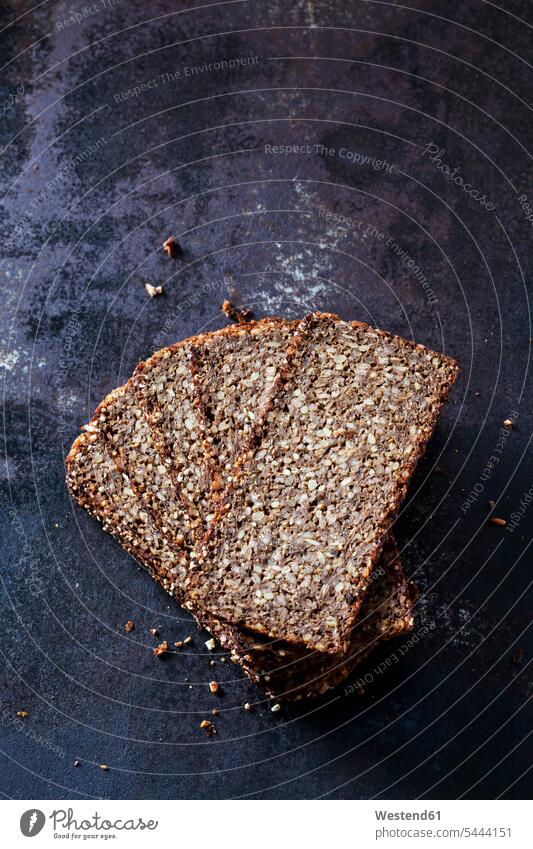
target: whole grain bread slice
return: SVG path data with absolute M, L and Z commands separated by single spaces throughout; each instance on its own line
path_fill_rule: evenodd
M 153 520 L 136 493 L 127 474 L 117 468 L 109 446 L 95 419 L 90 428 L 77 438 L 67 458 L 67 483 L 72 494 L 81 506 L 99 521 L 172 597 L 183 604 L 183 583 L 189 567 L 186 547 L 176 548 Z M 249 678 L 273 696 L 288 698 L 319 695 L 348 675 L 378 642 L 400 632 L 408 625 L 406 611 L 396 602 L 395 595 L 400 593 L 405 582 L 400 567 L 395 565 L 395 592 L 375 594 L 373 607 L 371 594 L 361 630 L 354 635 L 349 654 L 341 662 L 325 667 L 321 661 L 315 670 L 307 658 L 299 658 L 300 671 L 292 661 L 292 668 L 287 674 L 283 652 L 277 656 L 273 649 L 268 656 L 254 639 L 204 613 L 196 616 L 199 626 L 209 630 L 230 653 L 232 659 L 241 666 Z M 392 576 L 389 562 L 386 567 Z
M 284 364 L 299 322 L 286 322 L 281 319 L 254 328 L 250 326 L 237 328 L 230 334 L 223 336 L 206 335 L 194 349 L 194 380 L 199 401 L 197 413 L 204 420 L 202 428 L 209 441 L 209 449 L 216 462 L 211 465 L 215 475 L 212 488 L 215 497 L 228 478 L 245 438 L 250 436 L 269 388 Z M 351 640 L 346 654 L 335 657 L 335 663 L 322 661 L 304 646 L 267 641 L 260 642 L 257 635 L 249 635 L 251 643 L 247 652 L 253 659 L 254 668 L 260 669 L 265 677 L 270 671 L 275 675 L 277 690 L 290 688 L 303 693 L 307 684 L 306 671 L 310 676 L 325 680 L 343 667 L 343 659 L 348 665 L 354 653 Z M 374 570 L 373 578 L 381 577 L 384 585 L 394 559 L 398 554 L 392 535 L 385 548 L 379 567 Z M 357 622 L 357 634 L 364 634 L 364 617 Z M 396 618 L 406 627 L 406 617 L 401 617 L 395 609 Z M 285 669 L 290 677 L 284 685 Z M 240 631 L 241 638 L 245 640 L 246 632 Z M 397 593 L 404 586 L 399 582 Z M 394 567 L 402 574 L 400 565 Z M 299 681 L 294 680 L 296 670 Z M 375 591 L 374 598 L 380 597 Z
M 119 472 L 131 473 L 127 489 L 135 492 L 143 501 L 143 506 L 158 524 L 161 531 L 168 536 L 168 524 L 165 514 L 158 509 L 162 501 L 168 503 L 171 498 L 171 483 L 165 469 L 158 461 L 156 447 L 150 443 L 150 438 L 130 386 L 126 385 L 113 392 L 100 406 L 95 417 L 96 422 L 88 426 L 89 431 L 100 429 L 107 441 Z M 258 390 L 249 384 L 250 364 L 241 369 L 239 364 L 239 379 L 247 394 L 245 403 L 250 407 L 258 403 Z M 217 351 L 217 368 L 224 366 L 224 358 L 231 357 L 231 345 L 221 348 L 213 345 L 204 347 Z M 180 502 L 176 500 L 176 516 L 181 515 L 177 528 L 179 545 L 183 545 L 183 517 Z M 235 628 L 233 634 L 233 644 L 239 643 L 240 651 L 249 652 L 249 644 Z M 287 650 L 281 649 L 279 659 L 274 650 L 274 669 L 287 655 Z M 211 374 L 210 390 L 217 389 L 213 379 L 217 371 L 207 368 L 206 374 Z M 231 419 L 233 412 L 231 404 L 225 405 L 224 414 Z M 130 533 L 122 526 L 122 538 L 128 540 Z M 165 492 L 165 499 L 158 499 L 158 488 Z M 203 402 L 209 403 L 209 395 L 204 388 Z M 136 518 L 135 505 L 132 505 L 133 514 Z M 171 541 L 175 543 L 177 538 L 170 536 Z M 226 636 L 222 633 L 221 638 L 223 643 Z M 253 356 L 248 358 L 248 362 L 253 362 Z M 253 334 L 246 334 L 249 340 Z M 127 547 L 131 550 L 131 544 L 127 543 Z M 152 537 L 149 530 L 148 538 Z M 130 442 L 133 448 L 130 452 Z
M 150 517 L 135 492 L 129 477 L 118 469 L 103 435 L 99 432 L 97 423 L 93 420 L 90 427 L 76 439 L 66 459 L 67 473 L 67 484 L 72 495 L 85 510 L 100 521 L 104 529 L 118 539 L 123 547 L 135 557 L 142 539 L 143 563 L 160 582 L 164 581 L 169 591 L 178 593 L 182 599 L 182 589 L 189 566 L 189 550 L 184 546 L 177 548 L 168 544 L 165 537 Z
M 345 652 L 372 571 L 415 466 L 425 447 L 459 369 L 454 361 L 429 349 L 361 323 L 347 323 L 330 314 L 313 314 L 300 324 L 292 343 L 292 355 L 278 374 L 245 448 L 237 460 L 215 516 L 198 551 L 199 566 L 187 578 L 187 604 L 249 630 L 332 654 Z
M 192 550 L 186 515 L 182 504 L 174 495 L 172 483 L 151 440 L 149 431 L 136 403 L 136 397 L 129 383 L 110 393 L 98 407 L 91 422 L 83 428 L 84 432 L 76 441 L 67 459 L 69 470 L 68 483 L 77 499 L 94 515 L 95 509 L 107 528 L 113 531 L 113 521 L 117 524 L 121 541 L 138 536 L 137 525 L 140 521 L 145 540 L 158 542 L 150 523 L 154 521 L 171 550 L 165 556 L 170 564 L 181 563 L 180 573 L 182 580 L 187 573 Z M 258 658 L 263 669 L 278 670 L 290 659 L 290 664 L 312 661 L 312 654 L 292 646 L 278 646 L 264 640 L 260 642 L 257 637 L 243 633 L 241 637 L 240 649 Z M 385 566 L 391 559 L 390 551 L 397 551 L 392 536 L 382 557 L 384 564 L 376 568 L 373 578 L 385 576 Z M 164 549 L 157 544 L 150 555 L 157 558 Z M 176 593 L 182 598 L 181 586 L 177 580 Z M 79 471 L 73 475 L 75 463 Z
M 202 432 L 195 417 L 198 397 L 198 377 L 202 375 L 202 423 L 218 422 L 228 439 L 224 441 L 223 450 L 229 445 L 237 446 L 236 430 L 246 433 L 252 410 L 257 409 L 271 370 L 276 368 L 282 357 L 286 343 L 297 322 L 289 323 L 279 318 L 250 323 L 244 328 L 229 328 L 195 337 L 173 347 L 170 358 L 182 380 L 174 379 L 168 394 L 173 398 L 170 413 L 163 409 L 163 417 L 169 420 L 176 408 L 195 421 L 193 431 Z M 99 450 L 95 455 L 100 462 L 104 441 L 117 469 L 110 477 L 111 492 L 116 488 L 117 472 L 128 482 L 123 491 L 126 497 L 125 515 L 131 515 L 146 522 L 149 516 L 163 534 L 166 542 L 180 551 L 180 561 L 185 564 L 193 554 L 190 544 L 190 526 L 191 512 L 188 497 L 182 503 L 180 483 L 176 487 L 170 473 L 174 466 L 164 451 L 160 453 L 161 442 L 154 438 L 138 401 L 138 395 L 132 380 L 111 392 L 98 407 L 92 420 L 84 429 L 87 435 L 81 443 L 98 441 Z M 196 482 L 207 506 L 209 491 L 209 455 L 204 456 L 201 442 L 195 444 Z M 192 342 L 195 347 L 196 383 L 189 369 Z M 168 348 L 153 357 L 159 363 L 167 361 Z M 119 526 L 119 536 L 127 539 L 130 535 L 122 520 Z M 71 464 L 79 446 L 77 441 L 68 459 Z M 224 387 L 227 403 L 223 403 L 218 386 Z M 208 435 L 208 444 L 217 442 L 216 436 Z M 136 494 L 141 503 L 136 506 L 132 497 Z M 232 645 L 236 645 L 237 630 L 233 636 Z M 84 504 L 90 508 L 91 497 Z M 233 375 L 232 379 L 227 377 L 229 370 Z M 107 453 L 103 461 L 109 463 Z

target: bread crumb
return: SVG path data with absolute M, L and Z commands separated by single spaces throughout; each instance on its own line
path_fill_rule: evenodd
M 281 710 L 281 706 L 278 702 L 271 707 L 271 712 L 278 712 Z
M 27 710 L 23 709 L 16 711 L 16 714 L 18 717 L 25 718 L 29 716 L 29 712 Z
M 252 707 L 250 703 L 245 703 L 244 706 L 244 710 L 249 712 L 250 711 L 252 710 Z
M 180 246 L 177 240 L 172 235 L 165 240 L 163 244 L 163 248 L 169 258 L 173 258 L 179 254 L 180 250 Z
M 213 723 L 209 720 L 202 720 L 199 727 L 205 731 L 208 736 L 216 735 L 216 729 Z
M 222 305 L 222 310 L 229 319 L 237 321 L 239 324 L 243 324 L 253 319 L 253 312 L 249 309 L 240 307 L 238 308 L 233 306 L 230 301 L 226 299 Z
M 219 686 L 218 682 L 213 680 L 209 684 L 209 688 L 211 693 L 216 694 L 219 690 Z
M 150 631 L 151 635 L 155 637 L 156 637 L 159 635 L 159 631 L 155 628 L 151 628 Z
M 129 633 L 133 630 L 135 626 L 133 621 L 132 620 L 128 620 L 125 624 L 124 626 L 124 630 L 128 633 Z
M 100 764 L 100 769 L 104 771 L 108 771 L 109 770 L 109 766 L 106 764 Z
M 212 638 L 205 642 L 205 644 L 208 650 L 211 651 L 215 648 L 216 644 L 215 640 Z
M 146 283 L 145 288 L 149 296 L 152 298 L 163 294 L 163 286 L 159 285 L 160 286 L 154 286 L 150 283 Z
M 193 641 L 191 636 L 187 636 L 184 640 L 183 643 L 184 645 L 188 645 L 192 643 Z
M 165 654 L 169 650 L 169 646 L 167 641 L 163 641 L 160 645 L 153 649 L 153 652 L 154 656 L 159 657 Z

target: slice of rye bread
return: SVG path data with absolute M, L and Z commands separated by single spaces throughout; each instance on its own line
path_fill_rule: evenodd
M 399 562 L 386 568 L 386 578 L 377 582 L 367 593 L 361 607 L 360 618 L 353 631 L 348 652 L 343 659 L 329 657 L 329 661 L 307 665 L 305 669 L 300 669 L 298 664 L 291 668 L 264 674 L 271 697 L 295 700 L 320 696 L 346 679 L 371 653 L 379 644 L 411 631 L 413 626 L 413 606 L 418 594 L 416 586 L 405 578 Z M 263 673 L 262 666 L 256 666 L 259 673 Z
M 109 447 L 94 420 L 91 430 L 83 433 L 76 439 L 67 458 L 67 483 L 74 498 L 111 533 L 163 588 L 179 602 L 183 603 L 182 585 L 188 568 L 186 548 L 178 550 L 170 544 L 139 501 L 127 475 L 117 469 Z M 222 624 L 207 614 L 196 617 L 200 627 L 207 628 L 230 652 L 232 660 L 240 665 L 251 680 L 275 697 L 300 698 L 307 695 L 306 689 L 299 684 L 295 668 L 285 677 L 281 668 L 285 661 L 282 654 L 279 659 L 281 663 L 265 661 L 265 653 L 261 652 L 262 668 L 256 669 L 256 638 L 250 639 L 230 625 Z M 351 671 L 376 643 L 400 632 L 406 627 L 406 613 L 394 604 L 394 593 L 390 593 L 382 604 L 377 604 L 374 612 L 370 606 L 360 633 L 354 636 L 350 654 L 343 663 L 326 670 L 321 666 L 314 674 L 306 670 L 309 696 L 319 695 Z M 405 581 L 398 562 L 395 567 L 396 594 L 400 592 Z
M 287 349 L 299 322 L 289 322 L 279 319 L 254 330 L 249 327 L 235 328 L 233 333 L 222 336 L 204 335 L 199 346 L 194 349 L 194 380 L 199 401 L 197 412 L 203 420 L 202 428 L 210 443 L 209 449 L 218 462 L 211 467 L 215 474 L 212 489 L 215 496 L 231 472 L 244 438 L 249 435 L 265 394 L 265 384 L 273 381 L 284 359 L 283 346 L 277 345 L 280 335 Z M 289 667 L 289 671 L 297 669 L 299 678 L 308 667 L 312 670 L 318 665 L 316 656 L 305 647 L 267 640 L 261 641 L 258 635 L 248 634 L 254 663 L 266 674 L 269 669 L 277 671 L 277 678 L 282 677 L 279 671 Z M 392 534 L 379 567 L 374 570 L 373 577 L 386 576 L 386 566 L 391 560 L 391 552 L 397 552 Z M 270 347 L 266 342 L 269 335 L 275 335 L 275 345 Z M 341 669 L 341 655 L 336 660 L 336 668 Z
M 188 544 L 190 539 L 186 513 L 181 502 L 174 493 L 175 489 L 167 469 L 163 464 L 141 410 L 137 403 L 134 389 L 130 381 L 108 395 L 98 407 L 91 423 L 84 428 L 88 432 L 100 432 L 106 441 L 119 472 L 124 472 L 129 478 L 131 489 L 142 499 L 143 506 L 170 543 L 182 547 Z M 226 437 L 218 443 L 225 456 L 230 457 L 226 445 L 233 445 L 233 455 L 236 450 L 235 432 L 247 430 L 248 410 L 259 409 L 262 390 L 261 379 L 273 378 L 280 360 L 276 347 L 265 359 L 264 374 L 257 373 L 258 347 L 265 345 L 265 337 L 277 330 L 272 321 L 269 325 L 264 323 L 251 332 L 242 331 L 204 335 L 199 352 L 203 368 L 197 372 L 203 407 L 212 412 L 207 421 L 229 422 L 231 426 L 221 428 Z M 270 668 L 276 670 L 298 663 L 298 672 L 306 665 L 316 665 L 311 654 L 304 649 L 303 654 L 295 647 L 264 644 L 260 646 L 256 638 L 253 652 L 255 663 L 260 662 L 263 669 Z M 225 378 L 230 361 L 233 377 L 229 381 Z M 287 340 L 296 325 L 287 326 Z M 386 574 L 382 565 L 374 574 Z M 237 363 L 232 355 L 236 349 L 238 353 Z M 221 385 L 225 387 L 223 393 L 217 388 Z M 234 387 L 239 387 L 237 396 Z
M 105 437 L 119 471 L 130 475 L 129 487 L 142 499 L 144 507 L 170 542 L 175 543 L 178 536 L 179 547 L 183 545 L 186 534 L 182 505 L 174 498 L 173 505 L 172 483 L 160 460 L 132 391 L 130 383 L 114 391 L 99 406 L 92 421 L 85 429 L 90 433 L 101 432 Z M 259 395 L 257 378 L 252 386 L 249 380 L 255 358 L 251 352 L 251 345 L 256 348 L 259 334 L 232 333 L 233 337 L 253 336 L 254 342 L 248 342 L 244 368 L 239 368 L 241 384 L 247 389 L 246 401 L 252 408 Z M 264 669 L 277 669 L 279 678 L 279 668 L 298 661 L 298 667 L 302 670 L 304 659 L 288 647 L 279 651 L 259 646 L 256 638 L 253 653 L 256 657 L 261 648 L 270 654 L 266 661 L 264 656 L 260 658 Z M 223 373 L 224 359 L 231 355 L 231 340 L 228 336 L 228 341 L 217 358 L 217 370 Z M 210 390 L 216 393 L 215 370 L 211 370 L 211 381 Z M 250 644 L 245 639 L 240 650 L 247 650 Z M 233 415 L 230 403 L 227 416 L 231 419 Z M 308 667 L 312 661 L 309 655 L 305 659 Z M 170 511 L 169 518 L 164 518 L 166 514 L 165 505 Z
M 187 546 L 187 552 L 180 555 L 180 562 L 184 562 L 193 554 L 187 510 L 177 495 L 173 481 L 160 455 L 137 399 L 132 380 L 112 391 L 98 406 L 92 420 L 81 429 L 95 440 L 98 433 L 105 440 L 118 472 L 127 475 L 128 487 L 140 498 L 139 508 L 148 513 L 171 545 L 180 549 Z M 266 335 L 276 333 L 276 345 L 279 338 L 276 325 L 289 324 L 281 319 L 256 322 L 244 330 L 233 328 L 195 337 L 195 344 L 203 346 L 197 350 L 202 357 L 202 375 L 206 374 L 206 384 L 203 390 L 203 402 L 216 412 L 219 422 L 232 421 L 231 432 L 240 426 L 245 431 L 246 424 L 240 425 L 238 406 L 241 395 L 237 397 L 229 391 L 232 403 L 225 405 L 225 413 L 219 409 L 220 398 L 214 375 L 221 374 L 221 385 L 226 385 L 225 375 L 233 344 L 239 352 L 245 352 L 243 369 L 232 361 L 232 369 L 240 376 L 231 383 L 241 388 L 249 408 L 257 408 L 260 398 L 260 377 L 267 381 L 269 364 L 280 359 L 280 355 L 269 353 L 261 358 L 258 354 L 258 347 L 263 346 Z M 206 353 L 217 350 L 216 369 L 208 367 Z M 264 375 L 251 375 L 259 362 L 264 365 Z M 218 336 L 224 344 L 220 348 L 214 344 Z M 293 322 L 287 330 L 287 338 L 297 322 Z M 268 352 L 276 351 L 276 347 L 265 345 Z M 230 443 L 236 444 L 235 436 L 230 432 Z M 208 386 L 214 401 L 209 400 Z M 179 405 L 182 399 L 177 395 L 176 401 Z M 117 476 L 113 474 L 112 481 L 116 481 Z
M 458 372 L 456 361 L 421 346 L 361 323 L 347 323 L 330 314 L 313 314 L 299 324 L 286 365 L 279 373 L 245 449 L 238 458 L 214 518 L 198 551 L 199 567 L 190 572 L 186 589 L 188 604 L 249 630 L 332 654 L 344 653 L 371 573 L 416 464 L 422 454 Z
M 102 523 L 103 529 L 118 538 L 124 548 L 135 556 L 142 538 L 144 564 L 157 580 L 167 582 L 168 587 L 179 590 L 183 585 L 189 566 L 189 552 L 185 546 L 178 547 L 169 545 L 160 529 L 151 519 L 142 502 L 136 494 L 128 476 L 118 469 L 108 445 L 98 427 L 97 421 L 93 419 L 88 427 L 74 442 L 66 459 L 68 488 L 77 502 Z
M 218 499 L 222 483 L 226 483 L 245 439 L 250 435 L 266 395 L 286 357 L 290 343 L 300 322 L 271 318 L 256 326 L 234 327 L 232 332 L 224 335 L 206 334 L 200 338 L 200 344 L 194 344 L 192 357 L 195 387 L 198 400 L 197 413 L 200 421 L 199 428 L 205 434 L 209 444 L 209 451 L 215 460 L 210 467 L 213 475 L 212 494 Z M 254 641 L 254 658 L 262 652 L 261 664 L 265 668 L 268 661 L 273 669 L 298 661 L 300 669 L 304 658 L 313 663 L 313 654 L 306 647 L 275 640 L 260 640 L 260 635 L 249 633 L 248 638 Z M 386 575 L 383 565 L 372 574 Z M 266 343 L 270 335 L 274 335 L 274 345 L 270 346 Z M 392 534 L 389 545 L 396 550 Z M 279 338 L 286 346 L 278 345 Z
M 221 485 L 220 466 L 216 451 L 221 450 L 222 464 L 231 463 L 257 411 L 246 401 L 253 393 L 256 400 L 260 396 L 253 384 L 267 388 L 271 374 L 283 360 L 288 343 L 298 324 L 274 318 L 235 326 L 230 326 L 211 334 L 202 334 L 158 351 L 148 360 L 139 364 L 133 378 L 138 403 L 146 416 L 154 442 L 187 506 L 191 527 L 197 539 L 202 539 L 205 531 L 205 522 L 212 519 L 213 495 Z M 218 388 L 212 393 L 211 402 L 208 406 L 200 387 L 214 388 L 215 382 Z M 227 393 L 233 404 L 225 404 L 221 393 Z M 244 371 L 238 370 L 239 358 L 247 365 Z M 255 370 L 250 369 L 255 355 Z M 239 398 L 245 402 L 239 407 Z
M 233 327 L 194 337 L 194 359 L 198 376 L 195 380 L 191 371 L 185 370 L 183 384 L 172 389 L 172 416 L 176 407 L 183 410 L 194 421 L 190 429 L 193 435 L 210 426 L 215 417 L 232 446 L 231 459 L 248 431 L 247 422 L 241 422 L 239 401 L 247 400 L 247 409 L 256 408 L 260 395 L 258 384 L 266 385 L 270 371 L 275 370 L 283 348 L 278 339 L 290 336 L 290 329 L 277 331 L 277 325 L 290 325 L 282 320 L 264 320 L 244 329 Z M 138 401 L 135 383 L 131 380 L 110 393 L 96 409 L 92 422 L 85 426 L 84 431 L 99 430 L 108 443 L 118 470 L 127 473 L 133 488 L 154 520 L 168 539 L 180 547 L 190 539 L 189 514 L 189 499 L 182 500 L 168 468 L 170 464 L 161 454 Z M 211 452 L 203 454 L 201 445 L 195 444 L 193 454 L 196 464 L 196 485 L 207 497 L 218 471 L 218 463 L 207 462 Z M 175 346 L 175 361 L 181 364 L 183 355 L 188 368 L 192 348 L 188 340 Z M 197 382 L 201 374 L 206 388 L 203 392 L 201 422 L 196 417 Z M 237 373 L 235 356 L 244 358 L 246 368 L 237 370 L 241 379 L 231 379 L 227 372 Z M 226 417 L 221 407 L 219 386 L 232 402 L 225 405 Z M 274 347 L 263 343 L 263 337 L 272 335 L 275 329 L 277 336 Z M 266 349 L 263 361 L 259 355 L 259 347 Z M 207 398 L 207 386 L 212 393 L 212 400 Z M 216 442 L 210 434 L 209 444 Z M 251 374 L 262 365 L 261 371 Z M 186 447 L 190 455 L 190 442 Z M 252 420 L 252 413 L 245 418 Z

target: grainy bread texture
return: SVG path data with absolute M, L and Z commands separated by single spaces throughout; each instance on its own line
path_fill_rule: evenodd
M 150 518 L 134 491 L 128 476 L 118 470 L 105 441 L 93 419 L 91 430 L 78 437 L 67 457 L 67 483 L 72 494 L 81 506 L 102 523 L 104 529 L 117 538 L 126 550 L 136 557 L 139 545 L 142 545 L 144 565 L 167 582 L 169 590 L 178 592 L 184 583 L 189 564 L 188 550 L 184 548 L 177 549 L 168 545 L 157 526 Z
M 160 529 L 165 537 L 177 547 L 190 546 L 189 516 L 169 473 L 167 465 L 163 462 L 141 409 L 138 404 L 135 389 L 130 381 L 110 394 L 98 407 L 91 423 L 87 427 L 87 431 L 100 432 L 106 441 L 118 470 L 127 475 L 132 489 L 140 499 L 141 505 Z
M 149 360 L 138 365 L 133 380 L 139 406 L 144 412 L 157 450 L 173 479 L 180 497 L 186 505 L 191 528 L 202 530 L 205 518 L 209 516 L 209 497 L 211 478 L 209 471 L 209 458 L 205 457 L 201 431 L 199 431 L 196 410 L 197 403 L 190 368 L 190 347 L 186 344 L 179 343 L 155 353 Z
M 203 334 L 156 352 L 148 361 L 139 364 L 133 378 L 138 404 L 145 414 L 156 446 L 177 487 L 189 513 L 191 527 L 197 538 L 203 537 L 206 522 L 211 520 L 217 492 L 223 487 L 225 472 L 232 462 L 258 411 L 256 406 L 275 374 L 298 322 L 289 323 L 279 319 L 266 319 L 244 325 L 231 326 L 211 334 Z
M 272 696 L 295 699 L 320 695 L 351 673 L 377 643 L 411 629 L 414 589 L 403 574 L 394 541 L 387 533 L 415 464 L 426 442 L 458 369 L 452 360 L 367 326 L 342 322 L 335 316 L 317 314 L 299 322 L 269 319 L 201 335 L 158 352 L 146 363 L 140 364 L 133 379 L 106 397 L 67 457 L 68 483 L 73 495 L 176 600 L 190 609 L 201 627 L 209 629 L 245 673 Z M 193 539 L 201 562 L 195 565 Z
M 67 458 L 67 484 L 77 502 L 102 523 L 104 529 L 113 535 L 122 545 L 179 603 L 183 603 L 183 589 L 185 576 L 189 567 L 189 550 L 186 546 L 177 548 L 168 541 L 139 501 L 127 475 L 117 469 L 109 447 L 95 420 L 92 420 L 90 432 L 85 432 L 76 439 Z M 231 634 L 231 628 L 220 631 L 215 620 L 207 615 L 198 623 L 207 628 L 226 644 L 226 631 Z
M 362 324 L 343 322 L 335 316 L 314 314 L 300 324 L 293 347 L 294 354 L 252 431 L 248 449 L 242 453 L 204 542 L 198 549 L 199 566 L 187 579 L 188 604 L 247 629 L 332 654 L 345 651 L 372 570 L 419 456 L 423 453 L 442 406 L 457 375 L 457 363 L 422 346 Z
M 399 600 L 404 598 L 405 579 L 398 564 L 390 559 L 384 561 L 384 580 L 380 580 L 381 589 L 369 594 L 360 629 L 355 631 L 348 654 L 337 662 L 326 665 L 320 655 L 316 654 L 317 666 L 312 656 L 293 656 L 287 660 L 284 649 L 257 644 L 256 640 L 206 614 L 196 617 L 199 625 L 210 630 L 251 679 L 273 696 L 294 699 L 319 695 L 342 680 L 368 653 L 374 645 L 410 627 L 410 610 Z M 182 604 L 184 579 L 188 569 L 187 549 L 175 550 L 140 502 L 127 475 L 117 470 L 109 445 L 100 430 L 95 416 L 90 430 L 78 437 L 67 458 L 68 485 L 76 500 L 103 525 L 167 592 Z
M 198 410 L 203 418 L 203 429 L 217 474 L 214 483 L 214 492 L 220 491 L 236 460 L 244 440 L 248 437 L 260 411 L 262 402 L 283 362 L 291 340 L 299 322 L 287 322 L 280 319 L 272 319 L 265 321 L 233 326 L 228 333 L 201 337 L 193 347 L 194 380 L 200 404 Z

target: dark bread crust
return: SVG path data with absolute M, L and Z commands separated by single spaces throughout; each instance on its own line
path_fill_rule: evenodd
M 303 321 L 294 337 L 284 366 L 279 372 L 256 425 L 235 466 L 214 518 L 197 553 L 200 566 L 192 572 L 187 582 L 188 603 L 208 610 L 222 620 L 237 622 L 240 628 L 301 645 L 302 641 L 312 648 L 334 655 L 345 651 L 371 574 L 395 515 L 405 496 L 409 480 L 433 430 L 442 406 L 457 376 L 457 362 L 424 347 L 358 322 L 348 324 L 332 314 L 313 314 Z M 249 540 L 256 521 L 241 526 L 245 541 L 240 548 L 235 534 L 249 496 L 252 503 L 261 503 L 262 486 L 257 461 L 266 442 L 276 412 L 283 411 L 291 392 L 305 377 L 305 359 L 314 357 L 313 333 L 322 333 L 324 328 L 334 340 L 349 332 L 363 343 L 367 338 L 374 343 L 377 353 L 386 353 L 384 372 L 392 371 L 392 380 L 402 387 L 409 376 L 417 392 L 431 393 L 422 402 L 411 389 L 416 417 L 413 436 L 408 438 L 401 434 L 407 458 L 397 449 L 394 455 L 396 463 L 385 502 L 373 519 L 373 526 L 365 530 L 365 539 L 352 545 L 351 561 L 357 563 L 358 574 L 350 573 L 349 590 L 338 622 L 332 615 L 332 625 L 323 621 L 324 607 L 317 607 L 315 623 L 310 627 L 310 610 L 304 605 L 294 608 L 291 621 L 286 624 L 278 616 L 274 586 L 279 577 L 279 569 L 271 566 L 267 598 L 274 599 L 273 605 L 260 607 L 249 591 L 261 546 L 257 530 L 251 548 Z M 263 479 L 269 481 L 270 463 L 281 461 L 275 450 L 267 455 Z M 386 435 L 395 433 L 395 421 L 389 413 Z M 282 426 L 278 435 L 274 432 L 268 448 L 283 438 L 284 431 Z M 281 599 L 290 599 L 291 591 L 284 582 Z M 241 563 L 254 552 L 249 568 Z M 266 569 L 261 567 L 261 593 Z M 367 350 L 370 346 L 361 344 L 357 350 Z M 416 369 L 425 369 L 422 379 Z M 245 582 L 248 587 L 246 593 L 240 589 Z M 425 380 L 425 384 L 417 384 L 415 378 Z M 389 367 L 387 357 L 392 357 L 393 365 Z M 280 602 L 281 615 L 287 612 Z M 248 492 L 242 490 L 251 481 Z

